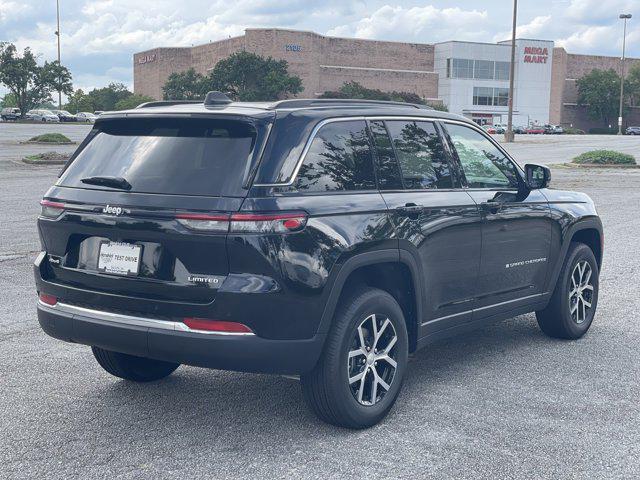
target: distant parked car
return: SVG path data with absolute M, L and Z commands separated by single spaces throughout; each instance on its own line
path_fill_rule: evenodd
M 0 113 L 0 118 L 4 121 L 15 121 L 20 118 L 21 114 L 21 113 L 20 109 L 12 107 L 7 107 L 9 108 L 3 108 Z
M 500 124 L 494 124 L 493 127 L 496 133 L 499 134 L 504 134 L 506 130 L 506 127 Z
M 543 127 L 545 135 L 546 134 L 560 134 L 564 133 L 564 129 L 560 126 L 556 125 L 547 124 Z
M 544 127 L 540 126 L 534 126 L 529 126 L 525 131 L 526 134 L 543 134 L 546 132 L 545 131 Z
M 513 126 L 513 132 L 516 134 L 525 134 L 526 132 L 526 128 L 522 126 Z
M 94 111 L 94 115 L 97 116 L 101 115 L 101 114 L 105 112 L 103 111 Z
M 60 121 L 59 117 L 49 110 L 34 109 L 27 112 L 26 117 L 27 119 L 38 122 L 59 123 Z
M 627 126 L 625 133 L 628 135 L 640 135 L 640 126 L 629 126 L 628 128 Z
M 67 111 L 63 110 L 52 110 L 52 114 L 53 113 L 58 116 L 59 120 L 62 122 L 73 122 L 77 121 L 77 117 L 73 115 Z
M 487 133 L 491 134 L 495 134 L 497 133 L 496 129 L 492 126 L 489 125 L 485 125 L 482 127 Z
M 94 123 L 97 117 L 97 116 L 92 113 L 88 112 L 80 112 L 76 115 L 78 123 L 79 122 Z

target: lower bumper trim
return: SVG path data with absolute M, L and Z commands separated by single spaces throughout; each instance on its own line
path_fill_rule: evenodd
M 256 335 L 252 332 L 223 332 L 199 330 L 192 329 L 183 322 L 158 319 L 128 315 L 99 310 L 91 309 L 70 304 L 60 303 L 53 305 L 49 305 L 39 301 L 38 305 L 41 309 L 72 315 L 79 315 L 117 324 L 121 324 L 127 326 L 136 326 L 153 328 L 176 331 L 191 332 L 206 335 L 226 335 L 243 336 Z
M 95 315 L 92 310 L 74 306 L 54 307 L 39 303 L 38 308 L 38 320 L 43 330 L 52 337 L 66 341 L 99 347 L 108 350 L 139 356 L 200 367 L 248 372 L 299 375 L 312 370 L 320 356 L 326 335 L 318 334 L 310 339 L 284 340 L 265 339 L 254 334 L 226 335 L 176 329 L 173 325 L 179 322 L 124 316 L 115 314 Z

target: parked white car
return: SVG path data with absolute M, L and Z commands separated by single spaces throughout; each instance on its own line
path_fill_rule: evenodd
M 27 112 L 26 117 L 28 119 L 39 122 L 48 122 L 59 123 L 60 121 L 59 117 L 49 110 L 34 109 Z
M 76 116 L 78 122 L 94 123 L 97 118 L 97 116 L 92 113 L 88 112 L 78 112 Z

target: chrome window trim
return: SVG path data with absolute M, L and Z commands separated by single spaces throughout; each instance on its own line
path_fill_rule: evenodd
M 55 313 L 62 313 L 70 315 L 76 315 L 98 320 L 109 322 L 117 325 L 145 327 L 180 332 L 187 332 L 206 335 L 239 336 L 256 336 L 251 332 L 222 332 L 198 330 L 192 329 L 182 322 L 142 317 L 92 309 L 59 302 L 52 306 L 44 303 L 38 299 L 38 308 Z
M 522 176 L 523 172 L 518 163 L 491 137 L 482 129 L 474 123 L 460 120 L 450 119 L 434 116 L 396 115 L 363 115 L 361 116 L 337 117 L 324 119 L 317 124 L 313 129 L 307 140 L 293 171 L 289 179 L 285 182 L 252 184 L 255 187 L 285 187 L 293 185 L 308 152 L 319 130 L 326 125 L 331 123 L 351 121 L 372 121 L 379 120 L 383 121 L 392 120 L 397 120 L 426 121 L 455 124 L 465 126 L 478 132 L 488 140 L 509 160 L 514 164 Z M 509 187 L 508 190 L 512 190 L 517 187 Z

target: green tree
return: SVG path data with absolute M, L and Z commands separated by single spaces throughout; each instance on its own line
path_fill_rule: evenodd
M 288 74 L 288 63 L 284 60 L 276 60 L 271 57 L 266 58 L 246 51 L 240 51 L 217 63 L 210 74 L 211 89 L 228 93 L 237 100 L 244 101 L 265 101 L 281 99 L 302 92 L 302 81 L 298 76 Z
M 85 94 L 82 89 L 79 89 L 74 92 L 68 96 L 68 103 L 63 107 L 67 110 L 72 113 L 85 112 L 92 112 L 96 110 L 94 105 L 93 100 L 89 95 Z
M 367 88 L 356 82 L 347 82 L 342 85 L 338 91 L 328 91 L 323 93 L 319 98 L 350 99 L 360 99 L 403 102 L 411 103 L 415 104 L 428 105 L 437 110 L 447 111 L 446 106 L 439 102 L 428 102 L 418 95 L 412 92 L 395 91 L 387 92 L 377 89 L 373 89 Z
M 192 67 L 191 69 L 181 72 L 173 72 L 168 78 L 163 88 L 163 98 L 166 100 L 203 100 L 209 90 L 212 90 L 209 78 L 197 72 Z
M 0 108 L 4 108 L 17 107 L 17 100 L 16 96 L 12 93 L 6 93 L 0 101 Z
M 87 94 L 90 97 L 95 110 L 107 111 L 116 109 L 116 104 L 121 101 L 124 100 L 133 95 L 123 83 L 112 83 L 105 87 L 98 89 L 94 89 Z
M 630 100 L 630 104 L 633 106 L 640 106 L 640 63 L 635 63 L 629 70 L 626 81 L 625 89 L 627 90 L 627 94 Z
M 0 83 L 6 86 L 15 97 L 17 106 L 23 114 L 40 104 L 50 101 L 52 92 L 59 90 L 66 94 L 72 93 L 71 75 L 68 69 L 57 62 L 45 62 L 43 66 L 39 66 L 35 56 L 28 47 L 24 49 L 22 56 L 19 55 L 14 44 L 8 43 L 0 43 Z
M 342 85 L 338 91 L 328 91 L 323 93 L 320 98 L 354 99 L 361 99 L 376 100 L 389 101 L 392 99 L 390 94 L 377 89 L 369 89 L 356 82 L 347 82 Z
M 616 120 L 619 112 L 620 86 L 620 77 L 613 69 L 605 70 L 594 69 L 589 73 L 580 78 L 576 82 L 578 93 L 578 104 L 586 107 L 588 116 L 595 120 L 601 120 L 605 126 L 617 124 Z
M 154 99 L 148 96 L 137 94 L 133 94 L 117 102 L 114 107 L 115 110 L 126 110 L 133 109 L 143 103 L 154 101 Z

